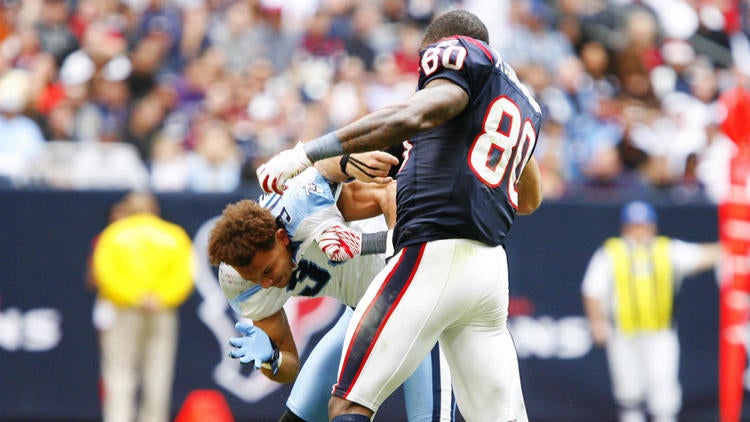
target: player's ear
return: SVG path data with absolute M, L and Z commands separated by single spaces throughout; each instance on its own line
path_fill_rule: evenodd
M 289 246 L 290 242 L 290 240 L 287 233 L 285 229 L 281 228 L 278 228 L 275 233 L 275 235 L 276 241 L 280 243 L 285 247 Z

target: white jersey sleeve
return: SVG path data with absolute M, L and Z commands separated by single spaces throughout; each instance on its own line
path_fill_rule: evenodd
M 581 288 L 583 296 L 592 298 L 596 298 L 604 300 L 608 298 L 613 280 L 612 267 L 610 260 L 603 248 L 599 247 L 595 252 L 588 263 L 584 276 Z
M 699 272 L 704 250 L 702 244 L 688 242 L 677 239 L 671 239 L 670 243 L 671 253 L 671 257 L 675 274 L 675 279 L 678 286 L 680 285 L 684 277 L 692 275 Z

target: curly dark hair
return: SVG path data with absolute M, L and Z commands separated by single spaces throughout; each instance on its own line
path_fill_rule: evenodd
M 470 12 L 463 10 L 452 10 L 441 15 L 431 22 L 426 29 L 420 49 L 424 48 L 428 45 L 432 44 L 443 38 L 458 35 L 466 36 L 489 43 L 489 36 L 488 31 L 485 25 L 477 16 Z
M 223 211 L 222 215 L 210 233 L 208 245 L 208 253 L 211 264 L 216 265 L 222 262 L 234 266 L 245 266 L 250 264 L 257 250 L 269 250 L 275 245 L 275 233 L 278 227 L 275 218 L 271 212 L 254 201 L 246 199 L 227 205 Z

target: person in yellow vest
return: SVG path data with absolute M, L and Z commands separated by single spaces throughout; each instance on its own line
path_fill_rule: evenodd
M 679 343 L 673 319 L 674 298 L 684 277 L 711 269 L 720 261 L 721 249 L 719 243 L 693 243 L 658 235 L 657 214 L 651 205 L 642 201 L 634 201 L 625 205 L 621 212 L 621 236 L 609 238 L 591 257 L 582 282 L 583 303 L 594 343 L 599 346 L 605 346 L 614 396 L 621 422 L 646 422 L 648 413 L 654 422 L 672 422 L 677 420 L 682 401 L 682 391 L 678 376 L 679 360 Z
M 99 295 L 98 306 L 109 308 L 107 313 L 102 307 L 97 312 L 110 314 L 98 324 L 100 338 L 103 391 L 103 422 L 168 422 L 171 418 L 171 399 L 178 338 L 178 309 L 193 291 L 194 260 L 191 239 L 182 227 L 160 218 L 158 200 L 150 193 L 132 192 L 116 205 L 117 215 L 98 237 L 92 255 L 92 277 Z

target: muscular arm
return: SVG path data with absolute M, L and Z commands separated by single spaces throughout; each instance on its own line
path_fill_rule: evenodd
M 271 370 L 263 368 L 261 370 L 265 376 L 274 381 L 281 383 L 289 383 L 294 382 L 298 374 L 300 367 L 300 362 L 298 353 L 290 327 L 284 310 L 282 309 L 274 314 L 261 320 L 254 321 L 253 324 L 264 331 L 276 344 L 282 356 L 280 366 L 275 376 Z
M 404 101 L 381 109 L 359 119 L 335 132 L 342 144 L 344 151 L 351 153 L 385 148 L 402 141 L 419 132 L 431 129 L 445 122 L 459 114 L 468 104 L 469 98 L 467 93 L 457 85 L 445 79 L 436 79 L 427 84 L 423 89 L 418 91 Z
M 518 194 L 518 214 L 523 215 L 527 215 L 533 213 L 541 205 L 543 197 L 541 175 L 538 164 L 535 158 L 531 158 L 525 167 L 517 184 Z
M 355 181 L 344 186 L 337 204 L 346 221 L 360 220 L 384 214 L 386 218 L 386 223 L 390 229 L 395 225 L 396 213 L 396 205 L 395 201 L 396 189 L 396 182 L 392 182 L 386 185 L 359 182 Z
M 316 162 L 315 161 L 314 166 L 323 177 L 331 182 L 338 183 L 342 183 L 349 179 L 350 177 L 342 172 L 339 165 L 340 156 L 327 158 Z

